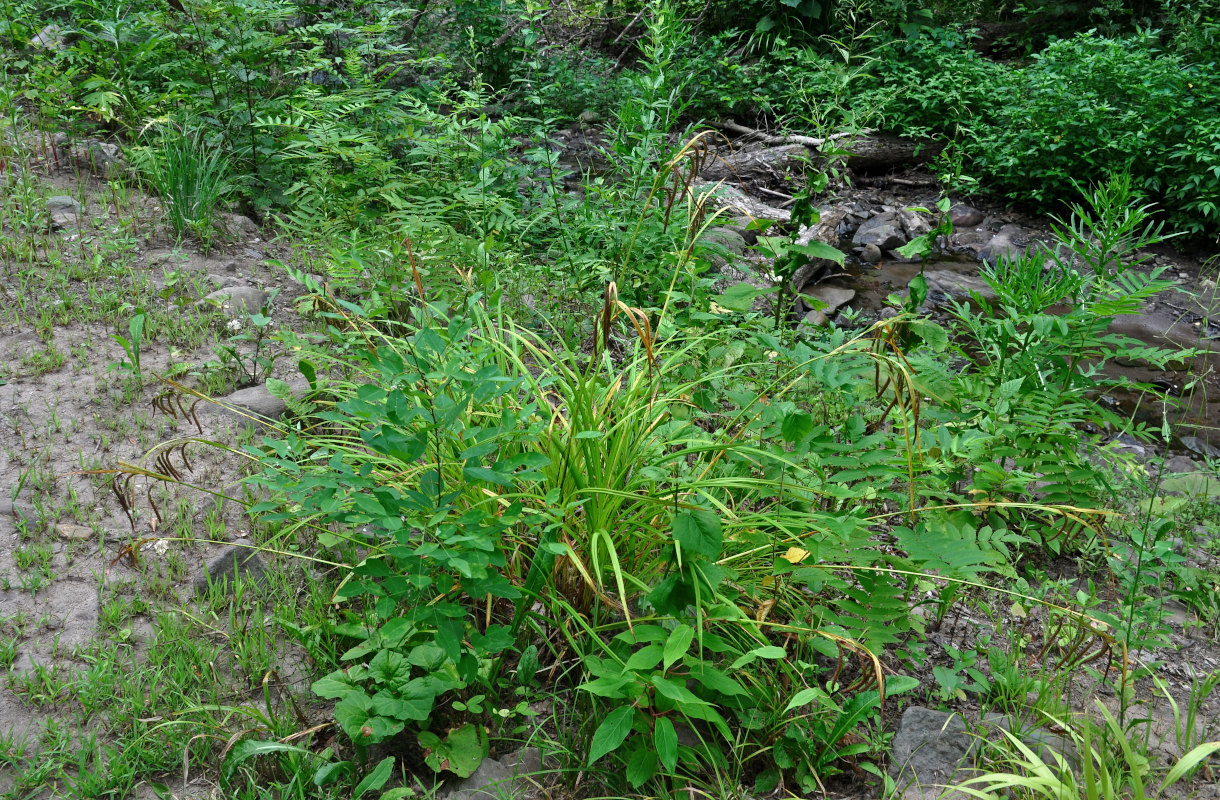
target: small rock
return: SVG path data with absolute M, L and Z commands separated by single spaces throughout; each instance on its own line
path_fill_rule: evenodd
M 1167 459 L 1164 466 L 1164 471 L 1170 473 L 1186 474 L 1195 472 L 1199 470 L 1199 465 L 1192 459 L 1186 456 L 1178 455 Z
M 32 507 L 22 503 L 14 503 L 8 499 L 0 500 L 0 520 L 5 518 L 17 521 L 21 521 L 31 525 L 36 520 L 36 516 Z
M 223 235 L 235 239 L 245 239 L 259 236 L 260 231 L 256 223 L 248 217 L 239 214 L 225 212 L 217 215 L 214 221 L 214 228 Z
M 805 306 L 811 309 L 804 318 L 809 322 L 816 326 L 824 325 L 836 311 L 855 297 L 855 290 L 831 285 L 818 285 L 802 291 L 800 297 Z
M 88 139 L 76 155 L 76 160 L 79 166 L 86 168 L 99 175 L 109 177 L 121 171 L 126 165 L 126 161 L 119 146 L 115 144 L 101 141 L 96 139 Z
M 241 285 L 241 278 L 231 275 L 207 274 L 208 281 L 213 285 L 226 289 L 236 287 Z
M 86 540 L 91 539 L 94 535 L 92 529 L 86 526 L 70 524 L 58 524 L 55 531 L 63 538 L 71 540 Z
M 873 244 L 882 250 L 886 250 L 902 246 L 907 242 L 901 218 L 898 212 L 884 212 L 874 216 L 860 225 L 852 240 L 854 244 L 861 246 L 869 244 Z
M 1220 458 L 1220 449 L 1212 445 L 1200 438 L 1192 436 L 1184 436 L 1180 438 L 1181 444 L 1189 450 L 1196 453 L 1212 459 Z
M 870 243 L 863 246 L 858 257 L 862 263 L 872 264 L 879 263 L 882 258 L 882 250 L 875 244 Z
M 1184 628 L 1191 616 L 1191 612 L 1188 606 L 1182 602 L 1174 598 L 1170 598 L 1163 601 L 1163 610 L 1168 621 L 1180 628 Z
M 602 118 L 599 112 L 591 110 L 585 110 L 580 114 L 579 119 L 582 124 L 587 126 L 596 124 L 600 122 Z
M 982 277 L 945 270 L 931 270 L 924 273 L 930 295 L 935 292 L 957 299 L 968 299 L 972 293 L 988 301 L 994 301 L 997 297 L 995 290 Z
M 949 219 L 955 228 L 975 227 L 981 224 L 984 220 L 984 216 L 982 212 L 975 208 L 966 204 L 959 203 L 952 206 L 949 211 Z
M 900 786 L 912 782 L 921 786 L 950 783 L 960 768 L 967 765 L 974 740 L 960 715 L 913 706 L 904 711 L 892 743 L 889 772 Z
M 72 197 L 64 195 L 57 195 L 49 198 L 46 203 L 46 207 L 50 216 L 52 227 L 57 230 L 80 226 L 84 213 L 84 209 L 80 203 Z
M 707 247 L 709 259 L 715 269 L 719 270 L 731 261 L 744 255 L 747 247 L 744 237 L 736 231 L 722 226 L 708 229 L 701 238 L 702 243 Z
M 1024 238 L 1025 233 L 1019 226 L 1010 224 L 1002 227 L 992 238 L 989 243 L 978 251 L 978 259 L 996 264 L 1002 261 L 1014 261 L 1019 259 L 1026 253 L 1026 248 L 1016 243 L 1019 239 Z
M 30 40 L 30 45 L 36 48 L 54 51 L 59 51 L 63 49 L 64 45 L 64 39 L 61 26 L 54 23 L 47 25 L 37 34 Z
M 209 405 L 201 412 L 205 415 L 212 414 L 234 417 L 247 421 L 276 422 L 287 412 L 287 403 L 271 394 L 265 384 L 234 391 L 228 396 L 217 399 L 217 405 Z M 289 389 L 294 397 L 302 398 L 311 390 L 308 382 L 302 379 L 286 382 Z
M 1118 454 L 1131 455 L 1138 459 L 1142 459 L 1146 458 L 1147 452 L 1145 447 L 1136 439 L 1128 434 L 1123 434 L 1115 439 L 1111 447 L 1111 451 Z
M 240 286 L 232 286 L 212 292 L 196 303 L 201 308 L 217 307 L 230 318 L 239 318 L 249 314 L 260 313 L 267 298 L 266 293 L 252 287 Z
M 901 223 L 907 239 L 909 241 L 925 234 L 931 231 L 931 224 L 926 217 L 920 212 L 913 211 L 908 209 L 898 212 Z
M 223 551 L 206 566 L 204 572 L 195 578 L 194 587 L 198 594 L 207 591 L 209 584 L 226 583 L 226 591 L 232 592 L 232 588 L 239 578 L 258 582 L 262 582 L 266 568 L 258 552 L 249 540 L 240 539 L 225 547 Z
M 536 784 L 531 778 L 542 770 L 542 757 L 538 748 L 525 748 L 497 759 L 486 758 L 471 775 L 457 784 L 447 796 L 447 800 L 514 800 L 525 796 Z

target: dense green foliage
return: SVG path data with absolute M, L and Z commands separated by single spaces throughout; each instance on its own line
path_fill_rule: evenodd
M 284 549 L 342 565 L 328 614 L 310 626 L 280 621 L 311 658 L 313 694 L 330 702 L 342 738 L 318 753 L 309 742 L 248 742 L 230 751 L 223 776 L 236 783 L 243 762 L 274 756 L 322 788 L 344 770 L 382 788 L 391 768 L 366 764 L 374 745 L 422 771 L 468 776 L 497 743 L 570 740 L 565 767 L 599 766 L 597 791 L 668 796 L 692 785 L 812 794 L 853 766 L 879 780 L 885 702 L 900 694 L 991 702 L 1035 692 L 1058 713 L 1060 676 L 1107 655 L 1122 668 L 1094 670 L 1127 705 L 1134 689 L 1125 654 L 1162 645 L 1168 632 L 1155 589 L 1211 613 L 1207 575 L 1186 565 L 1167 543 L 1176 521 L 1130 499 L 1136 482 L 1100 445 L 1102 430 L 1164 443 L 1169 433 L 1119 416 L 1100 397 L 1123 382 L 1102 369 L 1119 358 L 1161 366 L 1180 356 L 1107 331 L 1111 322 L 1168 285 L 1158 270 L 1137 269 L 1141 249 L 1165 239 L 1146 200 L 1159 199 L 1173 227 L 1209 235 L 1220 228 L 1220 115 L 1210 17 L 1176 29 L 1181 53 L 1163 52 L 1164 35 L 1130 31 L 1113 7 L 1114 37 L 1084 32 L 1054 41 L 1018 64 L 979 55 L 966 28 L 930 27 L 973 17 L 895 0 L 864 12 L 845 3 L 745 3 L 754 31 L 705 34 L 667 5 L 649 9 L 630 69 L 552 45 L 542 8 L 459 1 L 436 12 L 362 1 L 328 9 L 280 0 L 142 2 L 127 6 L 74 2 L 62 8 L 12 4 L 4 30 L 7 117 L 116 139 L 135 149 L 135 172 L 164 199 L 173 232 L 211 242 L 213 216 L 229 197 L 287 235 L 307 333 L 283 330 L 274 338 L 312 388 L 308 400 L 291 399 L 292 420 L 245 448 L 265 499 L 250 508 Z M 701 115 L 751 112 L 824 131 L 871 126 L 954 139 L 955 178 L 1060 212 L 1059 248 L 996 264 L 983 275 L 999 299 L 956 304 L 936 322 L 919 311 L 928 288 L 922 274 L 876 323 L 812 330 L 750 305 L 768 289 L 712 292 L 709 208 L 692 181 Z M 923 683 L 907 676 L 930 658 L 926 634 L 965 596 L 984 604 L 989 591 L 1045 624 L 983 634 Z M 585 109 L 607 116 L 590 165 L 563 164 L 554 137 Z M 795 229 L 759 239 L 786 296 L 789 273 L 830 247 L 794 244 Z M 1113 588 L 1107 605 L 1047 568 L 1057 558 Z M 826 176 L 812 171 L 793 213 L 809 223 Z M 62 25 L 62 50 L 30 43 L 49 20 Z M 139 379 L 143 317 L 127 342 L 129 370 Z M 735 6 L 712 3 L 706 26 L 724 29 Z M 530 722 L 549 696 L 554 731 Z M 270 374 L 278 362 L 260 354 L 248 377 Z M 1030 653 L 1042 661 L 1038 679 L 1023 674 Z M 269 317 L 251 316 L 260 348 Z M 893 14 L 894 30 L 868 26 Z

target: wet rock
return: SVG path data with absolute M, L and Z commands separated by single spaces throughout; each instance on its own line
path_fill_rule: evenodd
M 225 547 L 223 551 L 209 562 L 192 583 L 197 593 L 207 592 L 210 581 L 211 585 L 225 584 L 227 593 L 231 593 L 238 580 L 263 582 L 266 567 L 258 552 L 247 539 L 238 539 L 232 544 Z
M 1193 452 L 1212 459 L 1220 458 L 1220 449 L 1212 445 L 1200 438 L 1192 436 L 1184 436 L 1180 438 L 1181 444 L 1189 450 Z
M 855 245 L 860 246 L 872 244 L 882 250 L 887 250 L 903 246 L 907 241 L 900 213 L 895 211 L 878 214 L 861 224 L 852 240 Z
M 898 212 L 902 227 L 907 240 L 909 241 L 930 232 L 932 227 L 927 217 L 920 212 L 908 210 Z
M 912 783 L 922 786 L 949 783 L 961 767 L 967 766 L 974 739 L 967 731 L 962 716 L 912 705 L 904 711 L 892 743 L 889 772 L 900 787 Z
M 824 325 L 835 312 L 855 297 L 855 290 L 831 285 L 820 285 L 801 291 L 800 299 L 804 306 L 810 309 L 805 316 L 805 320 L 816 326 Z
M 473 773 L 454 787 L 447 796 L 447 800 L 513 800 L 524 797 L 536 784 L 531 778 L 541 772 L 543 766 L 541 752 L 538 748 L 524 748 L 516 752 L 497 759 L 485 759 Z
M 959 203 L 952 206 L 949 211 L 949 219 L 955 228 L 962 228 L 975 227 L 981 224 L 984 219 L 984 214 L 976 208 L 966 204 Z
M 83 219 L 84 213 L 84 208 L 78 201 L 68 195 L 57 195 L 49 198 L 46 202 L 46 206 L 53 228 L 59 230 L 79 226 Z
M 240 318 L 246 315 L 260 312 L 267 298 L 266 293 L 252 287 L 242 286 L 231 286 L 212 292 L 197 302 L 197 306 L 201 308 L 217 308 L 231 318 Z
M 1026 253 L 1026 248 L 1017 242 L 1025 238 L 1025 233 L 1019 226 L 1010 224 L 1002 227 L 978 253 L 978 259 L 995 264 L 1001 261 L 1012 261 L 1020 258 Z
M 882 258 L 882 251 L 877 245 L 869 243 L 865 245 L 860 249 L 859 258 L 862 263 L 871 264 L 879 263 Z
M 1165 460 L 1164 471 L 1168 473 L 1186 474 L 1195 472 L 1199 470 L 1199 465 L 1192 459 L 1186 456 L 1178 455 Z
M 1159 312 L 1152 313 L 1128 314 L 1116 317 L 1110 325 L 1109 332 L 1125 335 L 1144 343 L 1160 347 L 1175 348 L 1190 348 L 1215 351 L 1220 350 L 1220 343 L 1200 339 L 1199 331 L 1184 321 Z M 1130 360 L 1122 359 L 1120 363 L 1130 363 Z
M 1143 444 L 1133 437 L 1128 434 L 1122 434 L 1116 438 L 1110 448 L 1112 452 L 1122 455 L 1128 455 L 1140 460 L 1144 460 L 1147 456 L 1147 451 Z
M 218 415 L 233 417 L 246 421 L 267 422 L 276 422 L 288 411 L 285 401 L 271 394 L 266 385 L 262 384 L 237 391 L 216 401 L 219 405 L 209 404 L 205 407 L 201 406 L 201 416 Z M 302 379 L 285 382 L 294 397 L 303 398 L 310 390 L 308 382 Z
M 248 217 L 239 214 L 226 212 L 217 215 L 214 224 L 215 229 L 224 236 L 235 239 L 242 239 L 258 237 L 261 233 L 256 223 Z
M 949 245 L 954 251 L 968 253 L 977 258 L 979 253 L 993 238 L 993 234 L 983 230 L 956 231 L 949 237 Z
M 924 273 L 930 296 L 934 294 L 945 295 L 955 299 L 962 300 L 969 299 L 972 293 L 988 301 L 994 301 L 997 297 L 995 290 L 982 278 L 976 275 L 970 275 L 947 270 L 931 270 Z

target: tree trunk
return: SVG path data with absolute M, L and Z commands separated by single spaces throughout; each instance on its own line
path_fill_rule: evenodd
M 709 159 L 700 172 L 700 177 L 712 181 L 731 179 L 736 181 L 777 180 L 789 172 L 798 169 L 809 160 L 823 158 L 822 154 L 802 143 L 749 146 L 726 156 Z M 852 139 L 844 139 L 837 143 L 836 150 L 845 151 L 846 164 L 851 169 L 869 171 L 909 164 L 925 163 L 941 151 L 942 145 L 926 141 L 913 141 L 886 134 L 873 134 Z

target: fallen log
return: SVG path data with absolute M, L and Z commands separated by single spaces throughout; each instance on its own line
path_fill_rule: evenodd
M 723 156 L 709 158 L 700 171 L 700 177 L 712 181 L 730 179 L 740 182 L 751 181 L 775 181 L 801 168 L 811 159 L 825 159 L 826 155 L 821 149 L 832 140 L 839 157 L 853 170 L 872 171 L 891 168 L 901 165 L 925 163 L 939 153 L 943 145 L 927 140 L 910 140 L 887 134 L 872 133 L 854 137 L 842 134 L 821 139 L 801 136 L 772 136 L 732 123 L 722 123 L 712 126 L 734 133 L 751 132 L 760 141 Z
M 706 202 L 710 208 L 723 208 L 728 216 L 747 216 L 755 220 L 763 219 L 772 220 L 784 224 L 790 222 L 791 214 L 789 210 L 772 207 L 748 195 L 738 187 L 723 183 L 697 180 L 691 188 L 698 194 L 707 193 Z

